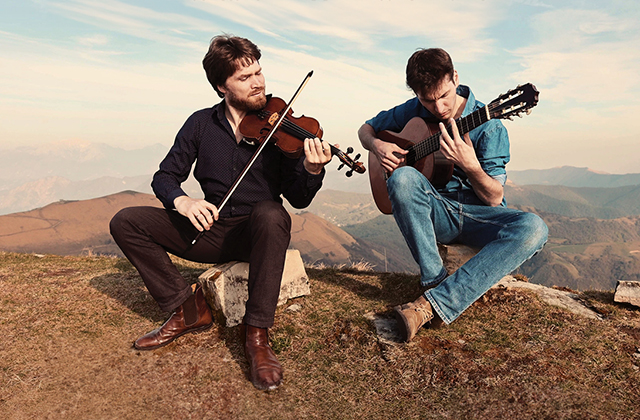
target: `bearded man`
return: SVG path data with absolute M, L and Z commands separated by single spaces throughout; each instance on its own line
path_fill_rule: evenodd
M 304 140 L 304 155 L 297 159 L 286 158 L 273 144 L 266 145 L 223 208 L 217 207 L 253 156 L 259 144 L 243 137 L 238 128 L 245 114 L 264 108 L 269 98 L 265 93 L 265 79 L 259 61 L 261 54 L 257 46 L 247 39 L 223 35 L 213 38 L 203 64 L 208 80 L 222 100 L 215 106 L 197 111 L 189 117 L 178 133 L 175 142 L 153 177 L 152 189 L 165 208 L 145 207 L 125 208 L 113 217 L 110 226 L 112 235 L 123 252 L 139 272 L 147 288 L 160 307 L 172 315 L 163 325 L 137 339 L 133 345 L 137 350 L 152 350 L 166 345 L 182 335 L 208 329 L 214 322 L 200 286 L 194 291 L 170 260 L 167 252 L 184 259 L 204 263 L 216 263 L 234 260 L 249 262 L 248 299 L 243 323 L 244 347 L 252 382 L 260 390 L 276 389 L 282 383 L 283 369 L 269 345 L 268 330 L 273 324 L 286 253 L 290 240 L 291 219 L 281 202 L 283 195 L 295 209 L 307 207 L 321 186 L 324 175 L 324 167 L 331 159 L 330 146 L 317 138 Z M 204 199 L 195 199 L 188 196 L 180 186 L 190 174 L 195 161 L 194 176 L 202 188 Z

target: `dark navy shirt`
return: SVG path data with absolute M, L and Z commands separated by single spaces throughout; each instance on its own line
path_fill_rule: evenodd
M 188 177 L 195 161 L 194 176 L 199 183 L 207 201 L 218 206 L 253 155 L 260 144 L 244 140 L 238 144 L 225 114 L 225 104 L 224 100 L 213 107 L 198 111 L 191 115 L 177 134 L 174 144 L 160 165 L 159 169 L 154 175 L 151 185 L 156 196 L 167 209 L 174 209 L 173 202 L 175 198 L 186 194 L 180 186 Z M 274 144 L 270 143 L 262 151 L 245 176 L 220 212 L 220 217 L 225 218 L 249 214 L 253 205 L 260 201 L 271 200 L 282 203 L 282 194 L 294 208 L 304 208 L 310 204 L 317 191 L 321 188 L 324 171 L 317 175 L 310 174 L 303 166 L 304 154 L 298 160 L 285 157 Z
M 507 131 L 501 121 L 493 119 L 469 132 L 470 139 L 474 147 L 478 159 L 484 171 L 490 176 L 504 185 L 506 181 L 506 164 L 510 161 L 509 140 Z M 417 97 L 415 97 L 389 110 L 381 112 L 375 117 L 365 122 L 377 132 L 384 130 L 400 132 L 412 117 L 420 117 L 436 122 L 436 118 L 421 104 Z M 483 203 L 476 197 L 466 174 L 459 167 L 455 166 L 452 178 L 439 192 L 462 203 L 471 204 L 478 204 Z M 476 99 L 469 87 L 460 84 L 457 88 L 457 94 L 467 99 L 464 109 L 461 116 L 464 117 L 486 105 Z M 505 199 L 501 205 L 506 205 Z

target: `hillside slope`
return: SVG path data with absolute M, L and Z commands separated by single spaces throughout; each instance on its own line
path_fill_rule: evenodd
M 161 207 L 161 203 L 152 195 L 128 191 L 90 200 L 57 202 L 32 211 L 0 216 L 0 250 L 5 251 L 65 255 L 107 254 L 122 256 L 120 249 L 114 242 L 109 232 L 108 226 L 111 219 L 120 209 L 132 206 L 150 206 Z M 310 264 L 339 265 L 349 265 L 363 261 L 367 265 L 379 268 L 385 267 L 384 255 L 376 253 L 375 247 L 366 241 L 355 238 L 331 223 L 309 212 L 305 212 L 298 214 L 292 214 L 292 234 L 291 247 L 299 249 L 305 261 Z M 404 271 L 401 264 L 395 262 L 397 258 L 390 254 L 389 259 L 395 261 L 387 265 L 389 270 Z

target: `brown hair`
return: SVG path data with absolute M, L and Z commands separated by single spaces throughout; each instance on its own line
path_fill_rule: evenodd
M 240 66 L 247 66 L 260 59 L 261 53 L 258 47 L 248 39 L 223 34 L 213 38 L 210 43 L 209 49 L 203 60 L 203 66 L 209 82 L 217 93 L 219 97 L 223 98 L 224 94 L 218 90 L 218 86 L 223 86 L 228 78 L 236 72 Z
M 450 56 L 445 50 L 438 48 L 432 48 L 428 49 L 421 49 L 417 51 L 409 58 L 406 69 L 406 85 L 416 93 L 428 94 L 434 89 L 436 89 L 446 76 L 449 76 L 450 80 L 454 80 L 454 67 Z

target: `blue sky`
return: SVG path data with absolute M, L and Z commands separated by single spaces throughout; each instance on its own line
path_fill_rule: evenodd
M 268 91 L 287 100 L 310 69 L 315 74 L 294 106 L 295 115 L 313 116 L 321 122 L 328 142 L 359 148 L 356 132 L 364 120 L 413 96 L 404 85 L 405 60 L 419 47 L 443 47 L 451 53 L 462 83 L 470 86 L 478 99 L 487 102 L 519 84 L 531 82 L 540 90 L 540 103 L 528 117 L 505 123 L 510 132 L 512 159 L 508 170 L 539 169 L 564 165 L 581 166 L 612 173 L 640 172 L 640 116 L 640 5 L 635 1 L 523 1 L 313 0 L 147 0 L 129 1 L 97 0 L 0 0 L 0 149 L 57 142 L 101 142 L 130 150 L 159 142 L 169 147 L 182 123 L 195 110 L 210 106 L 219 100 L 207 81 L 200 63 L 212 36 L 224 32 L 249 38 L 261 47 Z

